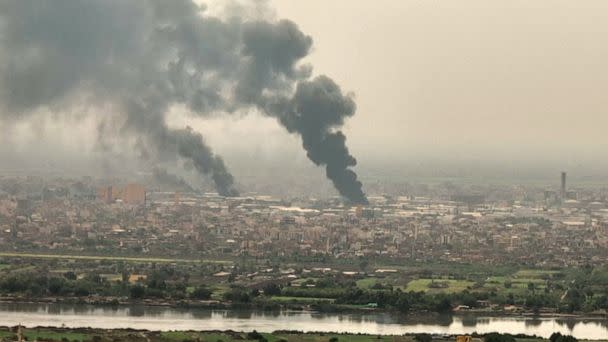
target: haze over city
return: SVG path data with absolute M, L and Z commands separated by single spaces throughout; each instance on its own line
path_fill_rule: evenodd
M 608 334 L 608 165 L 606 151 L 608 68 L 608 3 L 604 1 L 392 0 L 1 0 L 0 5 L 0 341 L 153 342 L 236 341 L 281 342 L 550 342 L 605 341 Z
M 347 144 L 359 162 L 356 168 L 368 178 L 382 177 L 382 170 L 402 170 L 413 178 L 431 175 L 543 180 L 564 169 L 570 170 L 573 178 L 603 180 L 608 168 L 603 154 L 608 140 L 602 130 L 606 123 L 604 89 L 608 80 L 605 65 L 607 48 L 601 42 L 607 26 L 602 15 L 608 5 L 601 1 L 589 1 L 583 7 L 567 1 L 512 2 L 488 5 L 483 1 L 464 1 L 459 3 L 408 1 L 384 1 L 382 5 L 362 2 L 334 1 L 326 5 L 327 10 L 319 11 L 320 1 L 278 1 L 232 4 L 216 0 L 208 6 L 208 13 L 228 16 L 237 12 L 252 16 L 291 19 L 314 40 L 311 52 L 301 63 L 311 63 L 315 75 L 326 74 L 335 79 L 345 92 L 352 92 L 357 105 L 356 114 L 344 122 Z M 15 124 L 3 122 L 2 147 L 3 168 L 45 168 L 62 172 L 75 169 L 98 173 L 106 167 L 123 171 L 129 163 L 137 160 L 131 141 L 119 135 L 100 148 L 98 136 L 99 116 L 92 117 L 78 112 L 108 112 L 109 108 L 76 108 L 57 110 L 51 107 L 36 110 L 58 112 L 51 116 L 39 115 Z M 224 158 L 229 169 L 238 175 L 253 173 L 262 177 L 273 169 L 313 175 L 318 183 L 324 182 L 323 170 L 315 167 L 307 160 L 298 137 L 287 133 L 275 120 L 250 110 L 234 115 L 197 119 L 184 107 L 173 106 L 167 123 L 175 128 L 189 125 L 202 133 L 210 146 Z M 131 171 L 146 172 L 145 168 L 135 162 Z

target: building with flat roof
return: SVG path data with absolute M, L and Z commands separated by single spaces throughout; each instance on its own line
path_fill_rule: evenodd
M 146 196 L 146 192 L 144 186 L 138 184 L 132 183 L 127 185 L 124 189 L 122 193 L 122 199 L 124 203 L 134 205 L 141 205 L 145 204 Z

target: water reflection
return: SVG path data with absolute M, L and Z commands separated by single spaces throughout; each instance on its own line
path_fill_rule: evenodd
M 142 306 L 132 306 L 134 307 L 130 307 L 128 311 L 128 315 L 134 317 L 143 317 L 146 313 L 150 316 L 154 316 L 154 314 L 152 310 L 147 310 L 147 313 L 145 308 Z
M 122 307 L 79 305 L 0 303 L 0 323 L 6 325 L 16 325 L 21 323 L 27 326 L 59 326 L 109 328 L 129 328 L 155 330 L 187 330 L 192 329 L 248 331 L 246 330 L 271 331 L 285 329 L 307 331 L 328 331 L 379 334 L 429 333 L 450 334 L 500 332 L 519 333 L 546 337 L 557 331 L 581 338 L 594 339 L 605 339 L 608 334 L 608 319 L 547 318 L 541 317 L 486 317 L 473 314 L 457 315 L 442 314 L 406 315 L 387 313 L 367 313 L 333 314 L 315 312 L 270 310 L 266 311 L 238 310 L 215 310 L 157 307 L 150 307 L 138 305 Z
M 569 330 L 573 330 L 575 326 L 577 323 L 577 321 L 570 319 L 556 319 L 556 323 L 563 326 L 565 325 Z
M 478 321 L 478 317 L 471 315 L 467 315 L 469 314 L 462 316 L 462 322 L 463 326 L 470 327 L 474 327 L 477 325 Z
M 46 308 L 46 312 L 49 314 L 61 314 L 61 307 L 57 306 L 47 306 Z
M 446 314 L 442 314 L 437 317 L 436 324 L 438 324 L 446 327 L 451 325 L 454 321 L 454 316 Z
M 193 318 L 203 320 L 210 319 L 212 316 L 212 311 L 208 310 L 194 310 L 190 313 L 192 313 Z
M 536 316 L 525 320 L 525 325 L 531 327 L 536 327 L 540 326 L 543 322 L 543 320 Z
M 222 310 L 224 311 L 220 311 L 223 318 L 234 319 L 251 319 L 253 314 L 253 311 L 245 310 Z
M 391 315 L 387 313 L 381 313 L 376 315 L 375 323 L 376 322 L 380 324 L 393 324 L 397 321 L 395 321 L 395 316 Z M 364 320 L 368 322 L 373 321 L 372 317 L 368 317 Z

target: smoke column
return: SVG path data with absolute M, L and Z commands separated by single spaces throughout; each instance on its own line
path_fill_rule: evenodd
M 344 134 L 339 130 L 346 118 L 354 115 L 356 107 L 351 97 L 342 93 L 341 88 L 325 75 L 311 79 L 312 67 L 301 63 L 310 51 L 312 40 L 291 21 L 251 20 L 239 17 L 220 18 L 209 15 L 205 7 L 188 0 L 105 0 L 71 1 L 4 0 L 0 4 L 0 120 L 7 123 L 32 119 L 41 112 L 68 113 L 71 109 L 85 107 L 106 108 L 110 106 L 113 110 L 99 119 L 103 122 L 119 123 L 119 130 L 99 130 L 100 142 L 107 133 L 132 136 L 148 157 L 157 162 L 173 162 L 179 159 L 191 162 L 199 173 L 211 177 L 220 195 L 236 195 L 233 178 L 221 157 L 214 153 L 200 134 L 187 127 L 180 129 L 169 128 L 166 119 L 168 110 L 175 105 L 183 105 L 195 115 L 204 117 L 214 113 L 228 114 L 255 108 L 274 118 L 290 132 L 301 136 L 303 146 L 312 162 L 326 168 L 326 173 L 342 196 L 354 203 L 367 203 L 366 198 L 356 174 L 350 169 L 357 163 L 346 147 Z
M 183 191 L 191 192 L 195 190 L 183 179 L 176 175 L 170 173 L 166 170 L 161 168 L 155 167 L 153 171 L 152 177 L 155 183 L 162 186 L 168 186 L 172 188 L 176 188 Z

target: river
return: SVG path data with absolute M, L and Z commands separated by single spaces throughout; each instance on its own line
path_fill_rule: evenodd
M 267 312 L 239 310 L 180 309 L 161 307 L 130 306 L 112 308 L 83 305 L 0 303 L 0 325 L 13 326 L 19 324 L 29 327 L 38 326 L 112 328 L 126 328 L 156 330 L 223 330 L 271 332 L 277 330 L 317 331 L 380 334 L 426 333 L 439 334 L 457 334 L 499 332 L 505 333 L 535 335 L 546 337 L 555 332 L 572 335 L 580 339 L 608 339 L 608 319 L 555 318 L 493 317 L 479 315 L 435 315 L 429 316 L 407 315 L 397 315 L 386 313 L 363 313 L 333 314 L 293 311 Z

